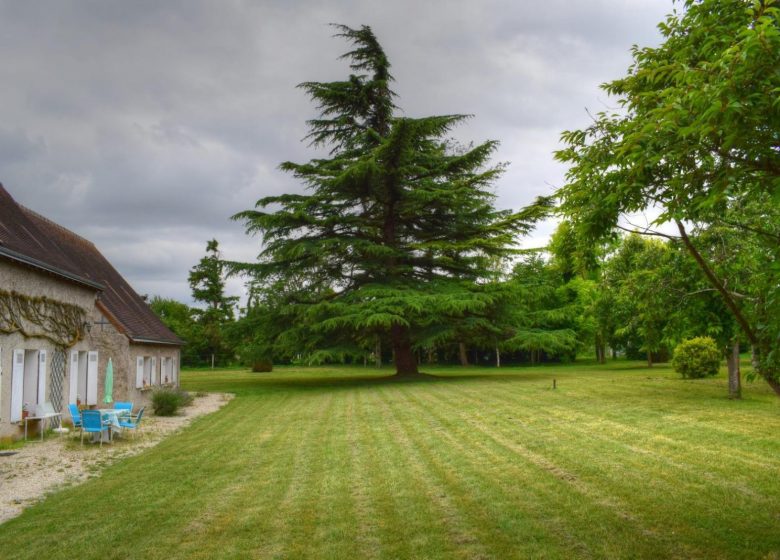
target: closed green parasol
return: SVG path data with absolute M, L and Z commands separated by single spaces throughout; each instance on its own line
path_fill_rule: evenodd
M 113 359 L 109 358 L 106 369 L 105 384 L 105 391 L 104 402 L 109 403 L 113 402 L 112 394 L 113 392 L 113 367 L 112 360 Z

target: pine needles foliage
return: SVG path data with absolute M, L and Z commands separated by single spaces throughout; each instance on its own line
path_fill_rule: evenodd
M 495 209 L 493 184 L 505 166 L 490 163 L 498 144 L 494 140 L 463 148 L 447 136 L 469 117 L 465 115 L 447 115 L 416 118 L 398 116 L 388 58 L 369 26 L 354 29 L 336 24 L 337 36 L 348 41 L 354 48 L 341 57 L 349 61 L 352 74 L 342 82 L 304 82 L 300 86 L 314 101 L 320 116 L 308 121 L 310 132 L 307 137 L 314 147 L 329 149 L 329 158 L 313 159 L 305 163 L 285 162 L 279 166 L 306 186 L 306 194 L 286 194 L 261 198 L 254 209 L 235 214 L 250 234 L 259 234 L 264 242 L 257 262 L 234 266 L 234 271 L 247 273 L 274 290 L 295 317 L 277 337 L 306 344 L 298 351 L 339 352 L 377 337 L 391 339 L 397 374 L 417 374 L 417 361 L 412 350 L 422 331 L 484 310 L 490 298 L 480 283 L 494 272 L 495 263 L 512 254 L 517 237 L 528 232 L 534 220 L 547 210 L 548 201 L 543 200 L 521 212 Z

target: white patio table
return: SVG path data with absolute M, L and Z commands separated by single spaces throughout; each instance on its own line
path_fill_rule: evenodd
M 98 409 L 101 414 L 101 418 L 104 423 L 109 425 L 108 441 L 112 440 L 114 430 L 121 430 L 121 426 L 120 421 L 129 418 L 130 414 L 130 411 L 123 409 Z M 105 436 L 102 436 L 106 442 Z
M 24 438 L 26 442 L 28 438 L 28 421 L 39 421 L 40 423 L 39 432 L 40 430 L 40 439 L 42 442 L 44 438 L 45 426 L 46 421 L 55 418 L 61 418 L 61 413 L 47 413 L 34 416 L 26 416 L 24 419 Z

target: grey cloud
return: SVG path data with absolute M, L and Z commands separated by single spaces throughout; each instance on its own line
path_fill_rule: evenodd
M 34 138 L 20 128 L 10 129 L 0 126 L 0 167 L 17 165 L 21 165 L 33 158 L 42 156 L 46 150 L 46 145 L 44 140 L 40 137 Z
M 673 4 L 651 0 L 595 0 L 591 2 L 514 2 L 507 0 L 441 2 L 279 1 L 216 2 L 207 0 L 134 1 L 100 0 L 21 2 L 0 0 L 0 81 L 8 86 L 0 89 L 0 179 L 17 200 L 93 240 L 140 292 L 188 299 L 187 271 L 203 255 L 206 239 L 218 238 L 228 259 L 252 259 L 259 250 L 259 239 L 245 237 L 242 226 L 228 218 L 264 196 L 303 188 L 276 168 L 282 160 L 303 161 L 316 155 L 302 140 L 315 109 L 297 85 L 301 81 L 343 79 L 349 70 L 338 58 L 347 45 L 333 38 L 329 22 L 372 25 L 392 60 L 399 106 L 410 116 L 443 113 L 471 113 L 476 116 L 453 133 L 461 141 L 501 140 L 497 160 L 512 163 L 496 187 L 500 207 L 520 207 L 562 181 L 564 168 L 552 159 L 561 130 L 587 124 L 586 106 L 598 110 L 605 102 L 596 86 L 626 72 L 631 43 L 652 44 L 659 40 L 655 26 Z M 532 241 L 542 240 L 554 226 L 543 225 Z M 231 280 L 231 290 L 241 291 L 240 280 Z

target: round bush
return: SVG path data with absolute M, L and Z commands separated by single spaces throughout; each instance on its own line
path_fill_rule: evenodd
M 709 337 L 697 337 L 682 342 L 675 348 L 672 363 L 673 368 L 685 378 L 701 378 L 718 374 L 721 359 L 721 355 L 714 340 Z

